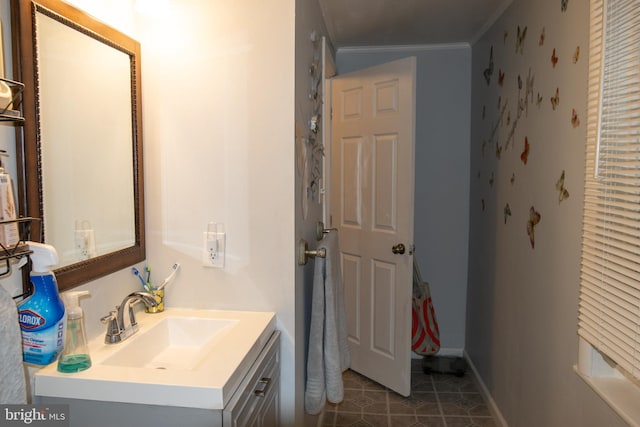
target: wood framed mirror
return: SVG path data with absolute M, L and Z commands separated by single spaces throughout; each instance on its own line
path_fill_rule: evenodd
M 25 126 L 17 129 L 18 197 L 21 215 L 41 218 L 41 222 L 32 224 L 30 240 L 52 244 L 57 250 L 60 262 L 54 271 L 61 291 L 74 287 L 130 266 L 145 259 L 143 159 L 141 105 L 140 48 L 137 41 L 97 20 L 81 10 L 59 0 L 11 0 L 14 71 L 14 79 L 25 83 L 22 104 Z

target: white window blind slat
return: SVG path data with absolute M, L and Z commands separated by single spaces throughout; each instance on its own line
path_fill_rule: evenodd
M 585 281 L 589 281 L 591 283 L 586 284 L 583 290 L 587 295 L 596 294 L 603 296 L 604 295 L 611 295 L 622 309 L 626 308 L 629 313 L 638 314 L 636 309 L 638 302 L 638 295 L 628 288 L 623 282 L 613 283 L 607 288 L 603 288 L 599 287 L 599 283 L 604 277 L 593 271 L 585 271 Z M 611 301 L 606 303 L 610 305 Z
M 631 333 L 635 331 L 638 325 L 635 319 L 637 312 L 632 306 L 631 298 L 618 290 L 612 289 L 613 292 L 599 292 L 594 288 L 589 290 L 585 290 L 584 295 L 580 300 L 580 307 L 587 309 L 589 306 L 593 308 L 592 312 L 596 312 L 600 316 L 605 316 L 618 319 L 621 325 L 616 325 L 616 329 L 623 331 L 628 335 L 632 337 Z M 608 310 L 615 310 L 618 317 L 612 315 Z M 626 299 L 621 298 L 614 292 L 619 292 L 621 296 L 625 297 Z M 612 308 L 602 309 L 601 305 L 610 307 Z M 597 321 L 601 322 L 603 320 L 598 317 Z
M 598 311 L 606 314 L 612 318 L 617 318 L 620 322 L 620 330 L 631 336 L 634 331 L 638 327 L 638 323 L 635 319 L 636 312 L 631 302 L 625 300 L 610 292 L 606 293 L 597 292 L 596 289 L 585 290 L 584 297 L 581 301 L 585 306 L 585 307 L 590 305 L 595 308 L 599 308 L 603 298 L 607 300 L 607 306 L 610 306 L 616 309 L 606 308 Z
M 640 1 L 618 0 L 591 0 L 590 51 L 587 120 L 587 140 L 581 276 L 578 329 L 579 335 L 635 378 L 640 380 Z
M 583 227 L 584 232 L 589 234 L 584 237 L 586 241 L 583 244 L 593 246 L 595 250 L 601 250 L 604 244 L 614 245 L 613 241 L 619 242 L 612 251 L 617 251 L 623 249 L 631 255 L 635 261 L 638 257 L 638 244 L 637 240 L 633 234 L 633 230 L 624 225 L 630 221 L 628 219 L 620 218 L 615 222 L 610 220 L 605 226 L 595 221 L 585 219 Z

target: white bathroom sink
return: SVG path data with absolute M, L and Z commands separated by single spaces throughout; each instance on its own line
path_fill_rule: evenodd
M 35 396 L 170 406 L 207 409 L 223 409 L 275 329 L 275 314 L 271 312 L 256 312 L 168 308 L 164 312 L 154 314 L 140 313 L 136 314 L 140 331 L 124 341 L 116 344 L 105 344 L 103 334 L 90 341 L 89 345 L 92 367 L 84 371 L 70 374 L 57 372 L 57 364 L 53 363 L 37 372 L 35 376 Z
M 120 347 L 113 355 L 104 360 L 103 365 L 123 366 L 143 368 L 189 370 L 196 369 L 215 344 L 215 339 L 231 331 L 238 323 L 239 319 L 200 318 L 196 317 L 165 317 L 143 334 L 141 332 L 139 339 L 114 345 Z

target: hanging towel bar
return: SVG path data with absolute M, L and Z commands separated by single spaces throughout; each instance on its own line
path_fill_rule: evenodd
M 316 226 L 316 239 L 319 241 L 323 239 L 324 235 L 330 232 L 331 231 L 337 231 L 337 228 L 333 228 L 327 229 L 324 228 L 324 224 L 322 221 L 318 221 L 317 225 Z
M 298 265 L 306 265 L 309 258 L 318 257 L 325 258 L 326 254 L 326 248 L 320 248 L 316 250 L 309 250 L 307 241 L 303 239 L 300 239 L 298 247 Z

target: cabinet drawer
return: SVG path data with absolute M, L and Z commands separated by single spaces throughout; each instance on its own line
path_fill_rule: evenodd
M 279 348 L 280 331 L 275 331 L 243 380 L 223 411 L 223 427 L 242 427 L 252 425 L 262 425 L 261 420 L 266 416 L 262 412 L 269 410 L 273 411 L 272 405 L 268 405 L 268 402 L 279 402 L 280 359 Z M 279 418 L 279 408 L 275 408 L 276 415 L 270 414 L 269 418 L 277 422 Z

